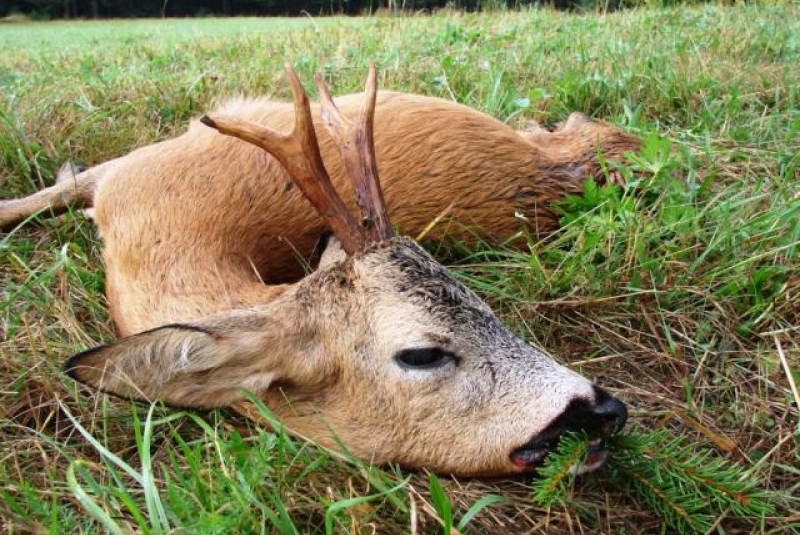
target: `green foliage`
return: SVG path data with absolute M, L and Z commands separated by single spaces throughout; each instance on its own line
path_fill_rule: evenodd
M 686 313 L 703 326 L 696 331 L 696 342 L 703 344 L 721 340 L 708 323 L 720 317 L 722 301 L 734 311 L 736 335 L 749 338 L 772 322 L 791 323 L 798 312 L 790 307 L 787 318 L 767 315 L 787 294 L 787 283 L 795 272 L 800 247 L 800 200 L 760 179 L 755 189 L 738 182 L 712 189 L 712 172 L 701 179 L 697 171 L 698 161 L 686 148 L 649 133 L 639 154 L 629 155 L 627 166 L 609 161 L 609 171 L 625 177 L 625 185 L 597 185 L 593 179 L 586 180 L 582 194 L 568 196 L 558 205 L 562 229 L 543 244 L 531 239 L 529 256 L 512 252 L 495 255 L 506 267 L 518 265 L 518 271 L 495 273 L 499 278 L 486 291 L 521 303 L 563 297 L 628 295 L 633 307 L 645 300 L 678 315 Z M 482 265 L 464 276 L 469 282 L 476 282 L 471 273 L 479 272 L 486 286 L 486 267 Z M 705 300 L 701 306 L 695 298 L 700 287 Z
M 295 535 L 300 532 L 288 510 L 281 488 L 295 478 L 307 477 L 324 467 L 327 458 L 324 453 L 302 446 L 286 435 L 278 422 L 261 401 L 250 395 L 262 415 L 276 426 L 276 434 L 260 430 L 257 435 L 247 438 L 235 431 L 225 431 L 192 413 L 175 412 L 160 418 L 155 417 L 157 406 L 152 404 L 143 423 L 135 412 L 132 426 L 136 445 L 135 460 L 124 460 L 110 450 L 65 409 L 67 415 L 77 430 L 101 457 L 102 463 L 91 463 L 81 459 L 72 460 L 66 475 L 68 489 L 89 515 L 110 533 L 121 534 L 135 530 L 156 535 L 189 528 L 193 532 L 252 532 L 261 522 L 282 535 Z M 346 530 L 349 518 L 343 514 L 346 510 L 384 499 L 406 512 L 405 500 L 399 497 L 406 488 L 409 480 L 392 481 L 379 471 L 350 459 L 369 479 L 378 492 L 334 500 L 324 499 L 324 532 L 328 535 Z M 429 479 L 431 502 L 443 525 L 443 533 L 449 534 L 453 528 L 463 531 L 478 513 L 489 506 L 505 502 L 505 498 L 489 493 L 476 500 L 455 525 L 453 505 L 437 477 L 431 474 Z M 153 463 L 154 435 L 162 427 L 177 448 L 168 450 L 168 457 L 160 463 Z M 198 438 L 188 440 L 172 426 L 190 420 L 202 434 Z M 297 465 L 309 462 L 296 477 Z M 124 511 L 124 520 L 109 511 Z
M 413 13 L 447 8 L 489 13 L 544 6 L 573 10 L 610 10 L 633 7 L 666 7 L 711 3 L 711 0 L 394 0 L 227 0 L 221 3 L 208 0 L 172 0 L 166 3 L 159 0 L 141 0 L 133 4 L 128 0 L 74 0 L 66 3 L 61 0 L 16 0 L 10 3 L 0 4 L 0 22 L 24 22 L 28 20 L 47 20 L 61 18 L 159 17 L 164 15 L 174 17 L 193 16 L 197 17 L 241 15 L 275 16 L 308 13 L 315 15 L 348 14 L 368 14 L 377 10 L 392 10 L 396 12 Z
M 52 178 L 53 162 L 51 157 L 39 142 L 28 137 L 12 107 L 5 111 L 0 108 L 0 161 L 5 167 L 21 169 L 26 177 L 30 177 L 30 184 L 25 185 L 32 190 L 40 189 Z M 13 96 L 11 104 L 13 105 Z
M 557 450 L 551 453 L 546 457 L 543 465 L 537 469 L 537 478 L 532 485 L 533 498 L 536 502 L 546 507 L 551 507 L 558 501 L 569 501 L 569 497 L 571 486 L 575 479 L 573 468 L 585 460 L 589 447 L 589 442 L 585 435 L 578 433 L 568 433 L 561 438 Z
M 719 516 L 730 516 L 756 528 L 766 516 L 775 514 L 772 495 L 761 487 L 760 482 L 747 470 L 722 458 L 714 450 L 702 449 L 684 437 L 671 437 L 667 430 L 644 433 L 635 432 L 616 435 L 606 440 L 609 456 L 607 462 L 612 484 L 640 500 L 658 514 L 670 529 L 682 534 L 707 531 Z M 538 472 L 540 478 L 533 482 L 533 499 L 544 506 L 551 507 L 559 501 L 570 502 L 570 486 L 575 480 L 571 470 L 585 458 L 589 445 L 586 437 L 573 433 L 563 437 L 556 451 L 550 454 Z
M 771 494 L 762 488 L 763 484 L 749 470 L 728 461 L 712 449 L 702 450 L 685 437 L 673 437 L 666 429 L 649 433 L 618 435 L 609 440 L 610 456 L 608 461 L 613 481 L 624 488 L 631 489 L 679 533 L 708 530 L 716 519 L 723 515 L 730 515 L 757 527 L 764 518 L 775 514 Z
M 438 478 L 435 474 L 430 473 L 428 481 L 431 504 L 436 512 L 441 523 L 442 531 L 443 535 L 451 535 L 453 527 L 459 532 L 464 532 L 467 528 L 474 517 L 479 514 L 482 510 L 492 505 L 504 503 L 508 500 L 500 496 L 493 494 L 486 494 L 474 502 L 464 514 L 458 523 L 454 524 L 453 506 L 450 499 L 447 495 Z
M 277 435 L 262 431 L 255 436 L 246 439 L 235 431 L 224 432 L 196 415 L 178 412 L 156 420 L 152 404 L 143 423 L 134 414 L 133 429 L 137 450 L 136 462 L 126 461 L 112 452 L 70 415 L 75 427 L 100 455 L 103 462 L 99 465 L 76 460 L 71 463 L 67 476 L 69 489 L 90 515 L 111 533 L 129 533 L 133 528 L 144 533 L 165 534 L 179 528 L 189 529 L 193 532 L 250 532 L 265 523 L 278 534 L 295 534 L 299 532 L 289 515 L 278 485 L 272 484 L 273 478 L 282 478 L 300 447 L 282 433 Z M 154 433 L 159 428 L 166 429 L 177 447 L 159 464 L 153 462 Z M 188 419 L 198 426 L 202 438 L 188 441 L 171 427 Z M 125 511 L 125 520 L 110 511 Z M 324 463 L 324 456 L 317 464 Z
M 453 523 L 452 506 L 449 499 L 445 493 L 437 477 L 432 472 L 429 476 L 429 488 L 431 497 L 431 501 L 439 517 L 442 521 L 442 526 L 444 535 L 450 534 Z

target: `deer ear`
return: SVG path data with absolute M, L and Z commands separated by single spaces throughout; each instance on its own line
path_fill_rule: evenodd
M 338 239 L 332 235 L 330 235 L 325 243 L 321 244 L 324 248 L 319 263 L 318 269 L 323 269 L 335 263 L 344 261 L 347 257 L 347 255 Z
M 297 380 L 296 374 L 285 365 L 300 357 L 303 362 L 301 380 L 308 380 L 315 375 L 314 354 L 306 358 L 296 354 L 299 349 L 286 325 L 277 326 L 253 312 L 252 316 L 233 313 L 233 320 L 226 316 L 222 327 L 218 319 L 205 325 L 169 325 L 121 339 L 111 344 L 88 350 L 72 357 L 65 363 L 65 372 L 74 379 L 115 395 L 147 401 L 160 400 L 169 405 L 190 408 L 212 408 L 226 406 L 244 398 L 243 390 L 264 393 L 274 381 L 281 379 Z M 295 359 L 286 358 L 288 348 L 293 349 Z M 312 344 L 308 342 L 299 346 L 311 349 Z

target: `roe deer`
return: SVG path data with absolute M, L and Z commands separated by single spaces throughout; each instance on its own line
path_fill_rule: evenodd
M 548 203 L 569 192 L 579 191 L 585 175 L 601 178 L 598 150 L 613 158 L 637 147 L 639 141 L 613 127 L 575 115 L 559 131 L 519 133 L 469 108 L 432 98 L 377 91 L 373 65 L 364 94 L 332 100 L 323 81 L 317 78 L 322 107 L 312 107 L 294 71 L 287 65 L 294 105 L 239 99 L 196 123 L 183 136 L 147 147 L 88 170 L 28 198 L 0 203 L 0 224 L 7 225 L 47 206 L 62 212 L 68 202 L 93 209 L 103 239 L 109 304 L 122 339 L 69 358 L 65 369 L 71 377 L 113 394 L 192 408 L 230 407 L 257 418 L 243 391 L 253 391 L 291 431 L 332 448 L 343 446 L 360 458 L 463 475 L 495 475 L 525 471 L 539 463 L 566 430 L 581 430 L 598 437 L 623 427 L 627 412 L 623 403 L 512 334 L 478 297 L 410 239 L 394 235 L 388 214 L 402 230 L 416 234 L 447 208 L 458 224 L 446 230 L 457 238 L 468 239 L 474 229 L 501 240 L 518 231 L 517 211 L 525 213 L 538 229 L 551 230 L 557 223 Z M 333 234 L 314 272 L 303 277 L 298 257 L 309 259 L 328 228 Z M 583 468 L 602 465 L 604 453 L 597 450 Z M 362 215 L 356 220 L 351 211 L 356 205 Z

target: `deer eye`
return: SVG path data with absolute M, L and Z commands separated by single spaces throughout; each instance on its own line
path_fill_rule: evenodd
M 409 369 L 430 369 L 443 366 L 450 362 L 457 361 L 457 357 L 452 353 L 437 347 L 431 347 L 427 348 L 416 348 L 403 350 L 395 354 L 394 358 L 401 367 Z

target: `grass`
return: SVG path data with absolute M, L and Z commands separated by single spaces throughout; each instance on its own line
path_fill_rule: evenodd
M 800 367 L 800 70 L 800 11 L 789 5 L 631 10 L 601 17 L 539 11 L 431 18 L 147 21 L 6 24 L 0 28 L 0 197 L 18 197 L 48 185 L 61 161 L 96 164 L 181 131 L 189 119 L 228 95 L 244 93 L 288 98 L 281 65 L 290 60 L 304 79 L 321 70 L 338 94 L 358 89 L 370 58 L 377 61 L 383 87 L 453 98 L 513 124 L 562 121 L 570 111 L 583 111 L 637 132 L 648 141 L 640 157 L 621 172 L 644 178 L 631 189 L 595 189 L 563 203 L 563 229 L 543 242 L 532 238 L 530 253 L 498 249 L 469 252 L 456 266 L 461 277 L 488 298 L 518 332 L 608 387 L 632 406 L 631 426 L 643 432 L 656 428 L 689 440 L 688 453 L 710 450 L 738 465 L 774 500 L 774 513 L 765 518 L 738 518 L 730 512 L 708 519 L 714 533 L 800 533 L 800 444 L 797 412 L 780 352 L 797 380 Z M 0 528 L 6 532 L 94 533 L 101 529 L 121 533 L 298 533 L 317 532 L 442 533 L 445 526 L 476 533 L 663 533 L 662 514 L 607 470 L 569 483 L 569 498 L 544 507 L 533 500 L 530 480 L 459 481 L 348 462 L 283 434 L 265 431 L 222 411 L 203 415 L 154 410 L 115 401 L 82 389 L 61 375 L 59 366 L 68 355 L 114 337 L 103 296 L 101 245 L 91 225 L 78 213 L 0 235 L 0 330 Z

